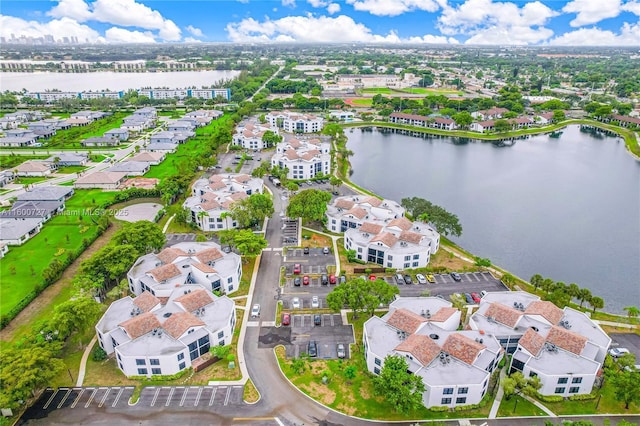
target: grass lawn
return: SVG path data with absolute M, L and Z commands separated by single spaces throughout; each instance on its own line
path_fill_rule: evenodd
M 509 400 L 505 399 L 502 400 L 496 417 L 526 416 L 546 416 L 546 413 L 529 401 L 518 395 L 514 395 Z
M 58 130 L 56 134 L 48 141 L 47 148 L 82 148 L 80 141 L 90 137 L 101 137 L 106 131 L 120 127 L 126 114 L 122 112 L 117 112 L 112 115 L 93 122 L 86 126 L 78 127 L 74 127 L 64 130 Z
M 31 160 L 43 160 L 50 157 L 45 155 L 0 155 L 0 168 L 6 169 L 10 169 L 15 167 L 21 164 L 26 161 Z
M 350 103 L 356 106 L 365 107 L 371 107 L 372 105 L 372 99 L 366 98 L 357 98 L 349 100 Z
M 628 410 L 625 410 L 624 403 L 618 402 L 615 397 L 613 387 L 606 379 L 603 387 L 597 391 L 597 396 L 592 400 L 575 401 L 567 400 L 553 403 L 543 402 L 544 405 L 556 414 L 561 415 L 617 413 L 622 414 L 640 414 L 640 404 L 635 403 L 631 403 Z
M 61 174 L 68 174 L 77 173 L 85 170 L 89 168 L 85 166 L 65 166 L 63 167 L 59 167 L 56 172 L 56 173 Z
M 230 297 L 243 296 L 248 295 L 250 284 L 253 274 L 254 268 L 256 265 L 256 257 L 243 257 L 242 264 L 242 277 L 240 285 L 237 291 L 229 295 Z
M 248 379 L 246 383 L 245 383 L 243 395 L 243 400 L 248 403 L 254 403 L 258 401 L 260 397 L 259 393 L 255 387 L 251 379 Z
M 437 89 L 423 88 L 419 87 L 417 88 L 408 88 L 400 90 L 403 92 L 415 94 L 433 95 L 437 96 L 442 95 L 463 95 L 463 92 L 452 89 Z
M 32 184 L 45 181 L 47 180 L 47 177 L 16 177 L 14 181 L 15 184 L 21 184 L 25 185 Z
M 303 228 L 302 233 L 302 247 L 318 248 L 323 247 L 332 247 L 332 239 L 324 235 L 313 232 Z
M 14 307 L 42 281 L 41 276 L 42 272 L 55 257 L 79 251 L 84 238 L 91 240 L 97 234 L 97 227 L 86 216 L 80 221 L 80 212 L 85 208 L 97 207 L 101 203 L 114 197 L 116 193 L 106 193 L 99 190 L 78 190 L 66 204 L 66 214 L 56 216 L 43 225 L 41 232 L 21 246 L 12 247 L 6 255 L 0 261 L 0 276 L 2 276 L 2 285 L 0 289 L 0 313 L 4 314 Z
M 364 88 L 359 90 L 360 93 L 371 94 L 391 94 L 392 92 L 393 91 L 389 88 L 385 87 L 380 87 L 376 88 Z

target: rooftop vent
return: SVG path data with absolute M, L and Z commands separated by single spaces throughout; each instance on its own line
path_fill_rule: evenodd
M 168 312 L 164 314 L 163 317 L 165 318 L 169 318 L 172 314 L 171 312 Z

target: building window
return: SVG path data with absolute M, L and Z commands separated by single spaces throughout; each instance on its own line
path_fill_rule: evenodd
M 160 365 L 159 359 L 150 359 L 150 365 L 155 366 L 153 365 L 157 366 Z
M 388 260 L 391 261 L 393 260 L 393 256 L 392 255 L 388 255 Z
M 453 394 L 454 388 L 444 388 L 443 390 L 443 394 L 446 395 L 448 395 Z
M 458 390 L 458 394 L 467 394 L 468 392 L 468 387 L 462 387 L 464 388 L 459 388 Z
M 444 405 L 446 405 L 451 404 L 452 398 L 442 398 L 441 400 L 441 404 Z
M 412 265 L 412 267 L 417 267 L 419 266 L 419 262 L 413 262 Z
M 144 359 L 136 359 L 136 365 L 146 365 L 146 363 Z
M 579 387 L 570 387 L 569 392 L 570 393 L 578 393 L 580 389 Z
M 184 359 L 184 353 L 181 353 L 177 355 L 177 360 L 180 361 Z
M 575 377 L 572 379 L 572 383 L 574 384 L 578 384 L 582 383 L 582 377 Z
M 568 383 L 568 378 L 564 377 L 558 379 L 557 384 L 564 384 Z
M 410 263 L 405 263 L 404 266 L 404 268 L 409 268 L 410 267 Z
M 182 370 L 186 367 L 186 366 L 185 362 L 183 362 L 179 364 L 179 369 Z
M 456 404 L 465 404 L 466 402 L 466 397 L 460 397 L 456 398 Z
M 152 374 L 155 375 L 161 375 L 162 373 L 160 368 L 152 368 Z
M 233 278 L 231 277 L 230 276 L 227 280 L 228 284 L 231 284 L 233 282 Z
M 374 367 L 374 373 L 377 375 L 381 374 L 380 373 L 380 369 L 378 367 Z
M 381 360 L 379 358 L 375 358 L 374 361 L 375 365 L 381 366 Z
M 119 353 L 117 354 L 117 358 L 120 362 L 121 361 L 121 357 Z
M 554 393 L 557 394 L 562 394 L 564 393 L 566 388 L 564 387 L 556 387 Z
M 138 368 L 138 370 L 137 370 L 139 375 L 146 375 L 147 373 L 147 369 L 145 368 Z
M 220 346 L 224 346 L 225 345 L 225 341 L 224 340 L 220 340 L 222 341 L 219 341 L 218 345 Z
M 419 254 L 415 254 L 414 256 L 413 254 L 413 260 L 415 260 L 419 259 Z
M 411 256 L 409 255 L 405 256 L 404 259 L 405 261 L 409 261 L 411 260 Z
M 222 331 L 221 330 L 218 334 L 218 339 L 220 339 L 224 337 L 224 332 Z

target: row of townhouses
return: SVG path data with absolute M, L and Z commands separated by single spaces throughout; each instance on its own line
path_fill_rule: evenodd
M 276 151 L 271 160 L 271 165 L 274 167 L 278 166 L 282 169 L 288 169 L 287 178 L 297 180 L 306 180 L 321 175 L 328 176 L 331 172 L 331 166 L 330 143 L 328 137 L 294 137 L 288 134 L 285 139 L 276 146 Z
M 222 98 L 228 101 L 231 96 L 230 89 L 226 88 L 204 89 L 137 89 L 138 95 L 145 96 L 151 99 L 184 99 L 188 98 L 209 99 Z M 24 94 L 24 97 L 40 100 L 46 103 L 52 103 L 64 99 L 80 99 L 84 100 L 105 98 L 108 99 L 122 99 L 127 93 L 123 91 L 87 91 L 77 92 L 45 91 L 43 92 L 28 92 Z
M 288 111 L 273 111 L 265 115 L 265 118 L 272 128 L 277 128 L 290 133 L 318 133 L 324 128 L 324 118 L 311 114 L 306 114 Z

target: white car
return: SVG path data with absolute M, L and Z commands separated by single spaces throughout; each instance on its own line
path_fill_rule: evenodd
M 260 305 L 258 304 L 254 304 L 251 311 L 251 317 L 254 318 L 259 317 L 260 313 Z
M 422 274 L 418 274 L 417 273 L 416 278 L 419 284 L 427 284 L 427 280 L 425 276 Z
M 319 300 L 318 296 L 313 296 L 311 302 L 312 309 L 313 308 L 319 308 Z
M 610 350 L 609 348 L 609 353 L 612 357 L 616 358 L 621 357 L 626 354 L 630 352 L 628 349 L 624 348 L 611 348 Z
M 292 309 L 300 309 L 300 301 L 298 297 L 294 297 L 292 300 Z

